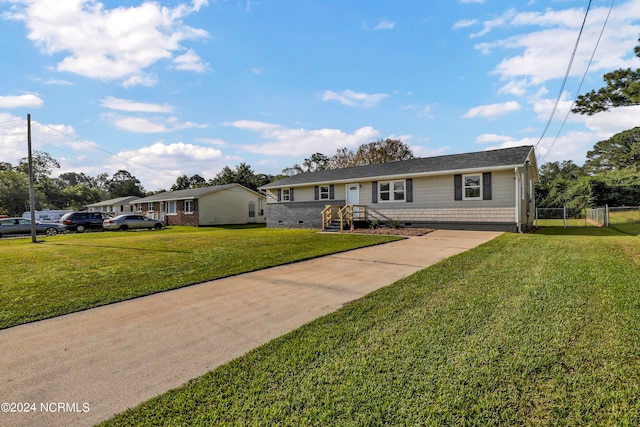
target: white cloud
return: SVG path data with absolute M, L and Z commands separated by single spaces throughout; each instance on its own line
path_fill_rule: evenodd
M 195 138 L 194 140 L 197 142 L 201 142 L 206 144 L 220 146 L 226 146 L 227 142 L 221 139 L 215 138 Z
M 25 95 L 7 96 L 0 96 L 0 108 L 22 108 L 26 107 L 35 108 L 41 107 L 45 102 L 39 97 L 35 95 L 31 94 L 23 94 Z
M 190 5 L 180 4 L 172 8 L 162 7 L 159 3 L 148 1 L 136 6 L 107 9 L 104 4 L 93 0 L 62 1 L 54 2 L 47 0 L 15 0 L 13 11 L 4 18 L 23 21 L 29 30 L 28 37 L 48 55 L 61 54 L 66 55 L 56 66 L 56 70 L 69 72 L 92 78 L 107 80 L 125 80 L 129 86 L 137 82 L 148 84 L 151 80 L 147 78 L 135 79 L 144 74 L 144 70 L 159 61 L 170 60 L 175 53 L 184 50 L 181 44 L 185 41 L 208 37 L 208 32 L 184 24 L 182 20 L 209 3 L 205 0 L 197 0 Z M 201 71 L 204 66 L 195 53 L 188 52 L 174 58 L 176 68 Z
M 541 85 L 550 80 L 564 77 L 585 15 L 585 10 L 581 8 L 559 10 L 548 9 L 543 12 L 519 12 L 515 9 L 511 9 L 495 19 L 486 21 L 481 31 L 471 35 L 471 38 L 485 36 L 494 30 L 507 28 L 511 34 L 519 28 L 523 29 L 521 33 L 505 38 L 479 43 L 474 47 L 487 55 L 497 50 L 518 50 L 520 54 L 507 56 L 497 65 L 494 71 L 502 80 L 507 81 L 501 92 L 513 93 L 514 88 L 520 97 L 523 90 L 531 86 Z M 639 29 L 637 23 L 640 18 L 640 1 L 632 0 L 613 10 L 602 38 L 597 44 L 603 26 L 609 11 L 609 6 L 592 8 L 588 16 L 570 72 L 570 76 L 582 76 L 592 56 L 594 47 L 599 45 L 589 69 L 595 76 L 618 68 L 637 67 L 637 59 L 633 54 Z
M 143 117 L 121 116 L 107 116 L 113 125 L 119 129 L 137 133 L 166 133 L 184 129 L 199 128 L 203 128 L 207 125 L 202 125 L 192 122 L 179 122 L 177 118 L 173 117 L 166 117 L 152 119 Z
M 136 112 L 170 113 L 174 108 L 165 104 L 164 105 L 144 103 L 113 97 L 106 97 L 100 102 L 104 107 L 115 110 Z
M 214 178 L 214 171 L 219 170 L 223 167 L 226 160 L 221 151 L 211 147 L 205 147 L 181 142 L 170 144 L 162 142 L 157 142 L 151 145 L 132 150 L 120 151 L 116 156 L 109 158 L 103 167 L 113 171 L 123 169 L 128 171 L 146 185 L 145 190 L 169 189 L 180 175 L 189 175 L 200 174 L 206 179 Z M 163 165 L 157 168 L 150 168 L 142 165 Z M 202 169 L 204 165 L 212 170 L 206 171 Z
M 126 88 L 137 86 L 141 86 L 152 87 L 156 85 L 159 81 L 157 76 L 152 74 L 138 74 L 130 77 L 122 81 L 121 85 Z
M 175 68 L 180 70 L 191 71 L 202 73 L 208 69 L 208 64 L 203 62 L 201 58 L 191 49 L 190 49 L 184 54 L 176 57 L 173 62 Z
M 463 118 L 477 118 L 475 117 L 493 118 L 516 111 L 520 111 L 521 107 L 519 103 L 515 101 L 510 101 L 505 103 L 498 103 L 480 106 L 472 108 L 466 113 L 463 116 Z
M 302 129 L 288 129 L 278 125 L 254 121 L 239 121 L 230 123 L 223 123 L 223 125 L 249 130 L 258 133 L 265 142 L 245 146 L 244 148 L 247 152 L 275 156 L 304 156 L 320 151 L 331 153 L 336 150 L 343 147 L 353 148 L 379 138 L 379 132 L 371 126 L 362 127 L 350 134 L 337 129 L 320 129 L 314 130 Z
M 470 19 L 463 19 L 465 20 L 460 20 L 453 24 L 452 29 L 456 30 L 457 29 L 466 28 L 474 25 L 478 23 L 477 19 L 468 20 Z
M 394 28 L 395 26 L 395 22 L 386 20 L 380 20 L 372 29 L 373 31 L 386 30 L 390 30 Z
M 338 92 L 327 90 L 322 95 L 322 101 L 337 101 L 344 105 L 352 106 L 361 105 L 366 108 L 375 106 L 383 99 L 389 96 L 389 95 L 382 93 L 372 94 L 360 93 L 350 90 L 345 90 L 341 92 Z
M 476 138 L 476 143 L 482 144 L 495 143 L 508 143 L 513 142 L 514 138 L 510 136 L 494 134 L 482 134 Z
M 403 107 L 403 109 L 416 112 L 418 116 L 423 118 L 434 119 L 435 117 L 432 112 L 434 105 L 429 104 L 421 105 L 412 104 Z

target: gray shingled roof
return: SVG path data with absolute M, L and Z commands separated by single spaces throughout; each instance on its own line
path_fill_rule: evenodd
M 286 186 L 291 186 L 368 178 L 384 177 L 400 175 L 408 176 L 436 172 L 453 172 L 474 169 L 480 169 L 523 165 L 526 161 L 534 146 L 521 146 L 517 147 L 459 154 L 422 158 L 379 164 L 298 174 L 281 180 L 264 185 L 260 189 L 278 188 Z
M 236 186 L 244 187 L 239 184 L 227 184 L 225 185 L 211 186 L 189 189 L 165 192 L 159 193 L 143 198 L 134 201 L 134 203 L 145 203 L 161 201 L 196 199 L 204 195 L 223 190 Z M 249 191 L 253 190 L 247 189 Z
M 140 197 L 136 196 L 124 196 L 126 197 L 121 197 L 107 200 L 87 205 L 85 206 L 90 207 L 109 206 L 113 205 L 128 204 L 138 199 L 140 199 Z

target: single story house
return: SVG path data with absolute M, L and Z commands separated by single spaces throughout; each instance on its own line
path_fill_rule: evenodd
M 159 193 L 130 202 L 135 206 L 135 211 L 151 218 L 163 221 L 168 225 L 180 225 L 203 226 L 260 223 L 265 223 L 264 208 L 266 199 L 264 195 L 238 184 L 227 184 Z
M 375 222 L 394 226 L 486 230 L 521 232 L 533 227 L 535 208 L 534 184 L 539 179 L 535 151 L 533 145 L 509 148 L 424 158 L 355 167 L 298 174 L 260 187 L 267 195 L 267 226 L 293 228 L 325 228 L 338 221 L 342 227 Z
M 130 203 L 141 198 L 137 196 L 127 196 L 125 197 L 115 198 L 88 205 L 86 207 L 89 212 L 98 212 L 110 214 L 115 216 L 127 213 L 133 212 L 133 207 Z

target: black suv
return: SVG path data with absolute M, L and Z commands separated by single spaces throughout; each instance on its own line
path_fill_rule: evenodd
M 71 212 L 63 215 L 60 219 L 60 224 L 65 225 L 67 230 L 72 231 L 83 232 L 89 229 L 102 230 L 102 223 L 107 216 L 99 212 Z

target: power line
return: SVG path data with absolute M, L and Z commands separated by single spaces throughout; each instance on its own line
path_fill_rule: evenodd
M 21 118 L 15 118 L 17 119 L 7 120 L 9 121 L 0 122 L 0 125 L 10 123 L 19 121 L 23 121 L 23 119 Z
M 34 122 L 37 124 L 58 133 L 67 137 L 75 141 L 86 145 L 90 147 L 98 150 L 125 161 L 154 171 L 166 174 L 177 177 L 180 176 L 165 170 L 157 169 L 124 157 L 104 149 L 95 143 L 91 143 L 77 139 L 75 136 L 68 134 L 52 127 L 38 122 Z M 43 144 L 51 146 L 51 145 L 43 142 Z
M 585 25 L 586 21 L 590 8 L 591 4 L 591 0 L 589 0 L 589 3 L 576 41 L 574 47 L 566 72 L 553 108 L 549 118 L 543 131 L 538 141 L 535 145 L 536 149 L 537 148 L 549 128 L 556 111 L 564 90 L 575 56 Z
M 612 0 L 610 8 L 605 20 L 597 41 L 595 45 L 591 56 L 581 80 L 578 88 L 576 94 L 579 94 L 584 83 L 586 79 L 588 72 L 593 61 L 597 50 L 603 35 L 614 6 L 616 0 Z M 538 162 L 542 162 L 546 157 L 549 153 L 557 141 L 567 121 L 572 109 L 575 104 L 576 100 L 574 99 L 564 119 L 562 124 L 551 145 L 543 157 L 539 158 Z

